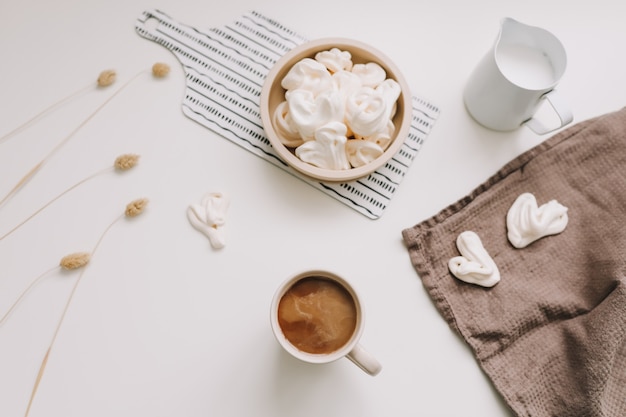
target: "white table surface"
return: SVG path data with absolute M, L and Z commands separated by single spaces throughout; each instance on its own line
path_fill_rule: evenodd
M 452 332 L 432 304 L 410 262 L 400 231 L 425 219 L 468 193 L 513 157 L 546 139 L 524 128 L 508 133 L 491 132 L 474 123 L 463 107 L 461 92 L 469 73 L 495 40 L 502 16 L 549 29 L 564 42 L 570 63 L 559 88 L 572 106 L 576 122 L 621 108 L 626 102 L 626 29 L 623 6 L 619 0 L 437 1 L 290 1 L 90 0 L 6 0 L 0 3 L 0 136 L 50 104 L 94 80 L 103 69 L 112 68 L 118 72 L 118 85 L 160 60 L 173 68 L 165 81 L 140 76 L 89 121 L 0 212 L 0 235 L 70 185 L 127 153 L 141 154 L 140 166 L 122 175 L 101 175 L 64 196 L 0 244 L 0 316 L 31 281 L 71 252 L 90 251 L 108 224 L 136 197 L 150 198 L 146 212 L 132 221 L 120 221 L 107 233 L 84 274 L 55 343 L 29 415 L 33 416 L 186 416 L 505 416 L 511 414 L 461 339 Z M 201 29 L 224 25 L 255 9 L 310 38 L 337 36 L 358 38 L 386 52 L 403 71 L 414 93 L 437 103 L 442 114 L 384 215 L 378 221 L 369 219 L 183 116 L 180 107 L 185 85 L 182 70 L 170 51 L 137 35 L 133 24 L 142 11 L 157 8 L 179 21 Z M 372 378 L 344 359 L 322 367 L 303 363 L 284 354 L 272 336 L 268 316 L 270 300 L 278 284 L 288 276 L 306 268 L 326 268 L 346 276 L 360 292 L 367 314 L 362 344 L 383 363 L 382 373 Z M 0 328 L 0 417 L 23 416 L 40 365 L 77 274 L 54 271 L 41 280 Z M 112 90 L 91 90 L 0 145 L 0 194 L 4 195 L 27 171 L 106 99 Z M 230 195 L 226 248 L 217 252 L 186 220 L 185 209 L 211 190 Z

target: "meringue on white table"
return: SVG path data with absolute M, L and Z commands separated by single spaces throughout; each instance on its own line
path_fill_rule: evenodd
M 230 199 L 222 193 L 216 192 L 204 194 L 200 204 L 192 204 L 188 207 L 187 214 L 189 220 L 193 227 L 207 236 L 213 249 L 222 249 L 226 244 L 225 228 L 226 220 L 226 214 L 230 203 Z

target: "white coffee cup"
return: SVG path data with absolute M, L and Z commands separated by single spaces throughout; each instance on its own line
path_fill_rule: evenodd
M 358 296 L 355 290 L 346 280 L 334 273 L 322 270 L 309 270 L 297 274 L 285 280 L 278 288 L 272 300 L 270 311 L 270 320 L 272 329 L 276 339 L 283 348 L 294 357 L 305 362 L 316 364 L 323 364 L 332 362 L 345 357 L 349 359 L 367 373 L 373 376 L 378 374 L 382 368 L 379 362 L 359 344 L 364 327 L 364 313 Z M 336 284 L 349 295 L 350 301 L 354 305 L 356 322 L 347 342 L 337 349 L 326 353 L 312 353 L 299 349 L 288 339 L 279 322 L 279 306 L 284 295 L 297 284 L 307 279 L 320 279 Z
M 551 33 L 541 28 L 526 25 L 510 18 L 505 18 L 502 22 L 500 33 L 493 47 L 478 64 L 468 80 L 464 93 L 464 101 L 467 110 L 476 121 L 487 128 L 500 131 L 510 131 L 525 125 L 538 134 L 545 134 L 571 123 L 573 119 L 572 113 L 565 101 L 554 89 L 565 72 L 567 61 L 565 49 L 559 40 Z M 539 118 L 533 117 L 543 102 L 549 103 L 561 122 L 548 127 Z

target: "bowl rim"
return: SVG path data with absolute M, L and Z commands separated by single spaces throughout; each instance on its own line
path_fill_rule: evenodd
M 375 47 L 355 39 L 339 37 L 326 37 L 305 42 L 293 48 L 276 61 L 265 78 L 261 92 L 260 101 L 260 109 L 262 122 L 267 138 L 277 154 L 290 167 L 311 178 L 329 182 L 345 182 L 365 177 L 387 163 L 399 150 L 405 142 L 411 126 L 412 114 L 412 96 L 407 82 L 402 73 L 397 66 L 390 58 Z M 393 141 L 381 156 L 367 164 L 362 166 L 345 170 L 336 170 L 320 168 L 301 160 L 284 145 L 280 141 L 272 122 L 272 115 L 269 110 L 269 101 L 271 89 L 275 82 L 278 75 L 290 61 L 305 52 L 310 51 L 309 55 L 334 47 L 344 50 L 349 50 L 353 48 L 361 49 L 377 57 L 377 63 L 385 68 L 387 74 L 401 86 L 401 92 L 397 102 L 402 102 L 404 113 L 397 130 Z

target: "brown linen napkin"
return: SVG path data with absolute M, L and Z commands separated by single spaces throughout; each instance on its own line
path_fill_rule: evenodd
M 626 108 L 619 111 L 579 123 L 557 134 L 513 160 L 467 196 L 434 216 L 402 232 L 412 262 L 427 291 L 446 321 L 471 347 L 479 364 L 515 413 L 520 416 L 626 416 Z M 524 192 L 534 193 L 540 206 L 553 198 L 568 208 L 569 224 L 561 234 L 545 237 L 522 249 L 515 249 L 507 239 L 506 214 L 514 200 Z M 455 242 L 458 235 L 467 230 L 475 231 L 500 270 L 502 280 L 491 289 L 459 281 L 448 271 L 448 259 L 459 255 Z

